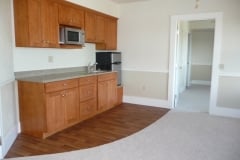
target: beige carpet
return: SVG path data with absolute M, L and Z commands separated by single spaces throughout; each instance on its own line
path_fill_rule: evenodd
M 15 160 L 89 160 L 240 160 L 240 119 L 225 118 L 221 117 L 209 116 L 209 114 L 192 112 L 193 113 L 171 111 L 162 118 L 143 130 L 123 139 L 108 144 L 93 148 L 57 154 L 31 157 L 13 158 Z

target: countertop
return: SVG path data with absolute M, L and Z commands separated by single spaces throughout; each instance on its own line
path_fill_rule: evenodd
M 71 79 L 79 78 L 81 77 L 92 76 L 104 74 L 108 73 L 112 73 L 114 71 L 101 71 L 93 72 L 89 73 L 85 71 L 78 71 L 74 72 L 68 72 L 60 73 L 50 74 L 42 75 L 38 75 L 32 76 L 34 75 L 22 77 L 16 77 L 16 80 L 23 81 L 34 82 L 45 83 L 57 81 Z

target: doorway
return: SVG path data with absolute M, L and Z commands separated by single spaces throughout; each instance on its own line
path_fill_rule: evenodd
M 209 97 L 208 103 L 207 101 L 208 107 L 206 111 L 211 113 L 216 107 L 216 103 L 218 80 L 218 75 L 217 75 L 220 56 L 221 41 L 222 17 L 222 13 L 199 13 L 199 14 L 171 16 L 170 49 L 169 74 L 169 89 L 168 87 L 169 104 L 171 108 L 175 108 L 178 103 L 179 97 L 181 92 L 182 92 L 188 88 L 194 83 L 203 83 L 207 83 L 210 89 L 208 99 Z M 181 43 L 185 43 L 185 47 L 180 48 L 179 44 L 180 40 L 180 21 L 186 27 L 189 22 L 204 22 L 207 21 L 214 23 L 212 30 L 214 34 L 214 38 L 211 64 L 208 64 L 209 68 L 211 68 L 210 75 L 210 80 L 204 80 L 190 79 L 194 77 L 193 73 L 199 73 L 201 72 L 191 71 L 197 68 L 190 67 L 192 62 L 188 62 L 191 57 L 192 49 L 188 44 L 192 43 L 192 33 L 188 34 L 190 32 L 185 32 L 185 40 Z M 179 56 L 178 52 L 180 52 L 179 48 L 183 50 L 187 51 L 181 58 L 187 62 L 179 66 Z M 185 78 L 180 78 L 179 74 L 180 75 Z M 204 30 L 203 28 L 199 28 L 197 29 Z M 199 77 L 199 74 L 194 75 Z M 195 104 L 199 102 L 194 101 Z M 178 85 L 182 83 L 184 85 Z M 206 84 L 203 85 L 207 86 Z
M 177 64 L 176 73 L 176 78 L 177 82 L 175 84 L 176 92 L 178 99 L 175 104 L 175 108 L 179 110 L 190 111 L 205 112 L 209 112 L 210 89 L 212 68 L 213 52 L 214 39 L 215 21 L 213 20 L 192 20 L 190 21 L 179 21 L 178 28 L 178 39 L 176 49 L 176 66 Z

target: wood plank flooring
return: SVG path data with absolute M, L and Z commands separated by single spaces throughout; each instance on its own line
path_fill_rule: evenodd
M 23 134 L 19 134 L 15 142 L 9 151 L 5 158 L 9 158 L 38 155 L 63 152 L 81 149 L 88 148 L 108 143 L 122 138 L 130 135 L 146 127 L 160 118 L 170 110 L 167 109 L 147 106 L 124 103 L 112 109 L 90 119 L 80 123 L 72 127 L 58 133 L 46 139 L 34 138 Z

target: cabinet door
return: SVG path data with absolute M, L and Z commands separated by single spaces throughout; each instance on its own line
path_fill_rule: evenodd
M 78 27 L 82 29 L 84 29 L 84 11 L 79 8 L 80 9 L 73 8 L 72 11 L 73 20 L 72 25 Z
M 31 47 L 41 47 L 42 45 L 42 30 L 41 11 L 42 5 L 41 0 L 28 0 L 28 4 L 27 9 L 28 7 L 28 14 L 27 12 L 28 18 L 28 33 L 29 39 L 28 45 Z M 23 34 L 27 34 L 25 33 L 20 33 Z M 19 16 L 21 15 L 17 15 L 15 16 Z
M 112 50 L 116 50 L 117 48 L 117 20 L 113 19 L 109 19 L 109 18 L 106 20 L 105 35 L 106 49 Z
M 65 92 L 61 91 L 63 92 L 56 92 L 48 93 L 46 96 L 46 102 L 47 126 L 47 132 L 52 132 L 57 130 L 63 127 L 64 127 L 65 123 L 65 115 L 64 117 L 65 112 L 64 99 L 63 99 Z
M 25 47 L 58 47 L 58 23 L 57 19 L 58 15 L 57 5 L 54 1 L 50 0 L 14 0 L 14 10 L 15 28 L 15 32 L 16 46 Z
M 98 15 L 96 17 L 96 42 L 100 43 L 104 43 L 105 41 L 105 17 Z
M 117 74 L 115 73 L 109 73 L 111 74 L 107 74 L 99 75 L 98 78 L 98 109 L 101 110 L 105 110 L 112 107 L 116 106 L 117 102 Z
M 57 47 L 59 46 L 58 41 L 59 40 L 58 35 L 59 30 L 58 27 L 58 7 L 56 3 L 50 0 L 43 0 L 42 3 L 41 15 L 42 37 L 42 47 L 53 47 L 51 48 Z
M 108 85 L 106 81 L 101 81 L 103 82 L 98 82 L 98 110 L 100 111 L 104 110 L 108 108 L 108 87 L 107 87 Z
M 96 23 L 96 15 L 93 13 L 89 12 L 85 12 L 85 36 L 86 42 L 95 42 L 96 38 L 95 39 L 96 35 L 96 29 L 95 31 Z
M 81 86 L 79 87 L 80 95 L 80 101 L 85 101 L 96 97 L 97 90 L 96 85 L 97 84 L 89 84 L 91 85 L 87 85 Z
M 78 88 L 72 88 L 74 89 L 69 89 L 65 91 L 63 99 L 64 109 L 65 107 L 66 124 L 69 124 L 77 122 L 79 119 L 79 99 Z
M 84 119 L 93 115 L 96 114 L 97 109 L 97 105 L 96 98 L 86 101 L 80 103 L 80 118 L 83 119 Z
M 111 80 L 107 82 L 107 88 L 108 86 L 107 90 L 108 90 L 107 96 L 108 100 L 107 99 L 108 103 L 108 108 L 110 108 L 114 106 L 116 106 L 117 102 L 117 82 L 114 78 L 114 80 Z
M 60 5 L 59 6 L 59 24 L 71 26 L 80 28 L 84 28 L 84 11 L 80 8 L 75 8 L 70 6 L 66 4 L 62 4 Z

